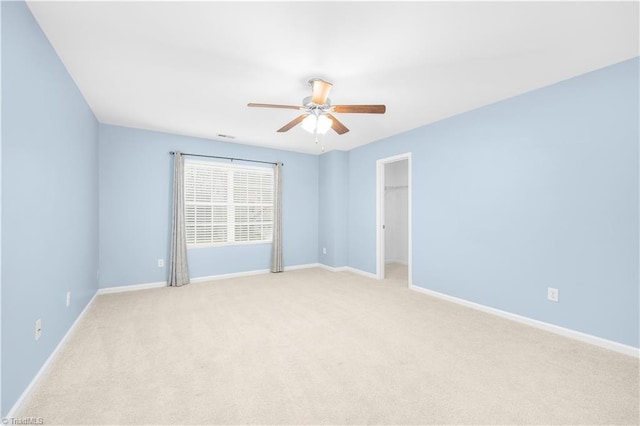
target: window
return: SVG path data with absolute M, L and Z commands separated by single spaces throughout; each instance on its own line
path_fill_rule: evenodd
M 272 242 L 273 219 L 274 176 L 272 168 L 240 166 L 201 161 L 185 161 L 185 223 L 187 244 L 195 245 Z

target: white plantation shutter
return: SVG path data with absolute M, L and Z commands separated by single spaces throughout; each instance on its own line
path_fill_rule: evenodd
M 272 168 L 238 166 L 211 162 L 187 161 L 185 165 L 185 220 L 187 244 L 211 244 L 265 242 L 271 242 L 273 226 L 273 172 Z

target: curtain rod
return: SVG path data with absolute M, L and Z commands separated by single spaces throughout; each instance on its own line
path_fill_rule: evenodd
M 204 155 L 200 154 L 182 153 L 182 155 L 200 157 L 212 158 L 221 159 L 226 159 L 232 161 L 236 160 L 237 161 L 252 162 L 256 163 L 271 164 L 275 165 L 279 164 L 276 162 L 272 162 L 255 160 L 238 158 L 218 156 Z M 168 152 L 172 155 L 176 155 L 174 151 L 172 151 Z M 284 163 L 279 163 L 283 166 L 284 166 Z

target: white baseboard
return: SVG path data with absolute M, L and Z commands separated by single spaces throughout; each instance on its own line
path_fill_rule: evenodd
M 216 280 L 248 276 L 264 274 L 270 273 L 270 269 L 259 269 L 261 270 L 256 270 L 233 273 L 191 278 L 191 283 L 198 283 Z M 285 272 L 290 271 L 317 267 L 321 266 L 317 263 L 310 264 L 303 264 L 299 265 L 287 266 L 284 269 Z
M 200 283 L 217 280 L 249 276 L 269 273 L 270 269 L 259 269 L 261 270 L 256 270 L 233 273 L 213 275 L 209 276 L 195 277 L 190 279 L 190 283 Z M 155 282 L 151 283 L 148 283 L 111 287 L 99 289 L 97 294 L 103 294 L 124 292 L 142 290 L 167 286 L 167 282 Z M 285 272 L 290 271 L 318 267 L 322 266 L 318 263 L 313 263 L 311 264 L 305 264 L 289 266 L 285 267 Z
M 332 272 L 342 272 L 347 270 L 347 266 L 335 267 L 324 264 L 318 264 L 318 267 L 325 269 Z
M 334 267 L 328 265 L 322 264 L 317 265 L 324 269 L 334 272 L 349 272 L 377 280 L 377 275 L 372 273 L 368 272 L 352 267 L 348 266 Z
M 344 266 L 344 270 L 350 272 L 360 275 L 377 280 L 378 278 L 376 274 L 368 272 L 355 268 L 348 266 L 346 266 L 345 268 Z
M 168 282 L 154 282 L 152 283 L 148 283 L 131 285 L 127 285 L 114 287 L 102 288 L 98 289 L 97 294 L 104 294 L 125 292 L 143 290 L 153 288 L 166 287 Z
M 52 352 L 32 380 L 6 415 L 5 418 L 9 419 L 11 418 L 15 418 L 21 408 L 28 400 L 32 392 L 39 381 L 46 372 L 65 344 L 70 336 L 95 300 L 97 293 L 96 293 L 87 304 Z
M 321 263 L 312 263 L 308 264 L 304 264 L 291 266 L 285 267 L 285 272 L 288 271 L 303 269 L 314 268 L 321 267 Z
M 240 272 L 235 273 L 221 274 L 209 276 L 205 276 L 192 278 L 190 280 L 191 283 L 200 283 L 217 280 L 227 279 L 232 278 L 243 277 L 268 273 L 270 272 L 269 269 L 263 269 L 259 270 L 256 270 Z
M 484 312 L 547 331 L 580 341 L 594 345 L 620 353 L 638 358 L 640 358 L 640 349 L 630 346 L 559 326 L 497 309 L 427 289 L 410 284 L 409 289 L 422 293 Z

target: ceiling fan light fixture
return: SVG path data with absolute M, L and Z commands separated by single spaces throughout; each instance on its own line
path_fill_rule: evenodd
M 330 118 L 323 114 L 318 115 L 310 114 L 301 122 L 301 127 L 308 132 L 314 134 L 325 134 L 333 126 L 333 122 Z
M 333 122 L 330 118 L 325 115 L 320 115 L 317 120 L 317 133 L 324 134 L 332 127 L 333 123 Z
M 310 133 L 314 133 L 316 128 L 317 119 L 315 115 L 311 114 L 309 114 L 301 123 L 301 127 L 305 130 Z

